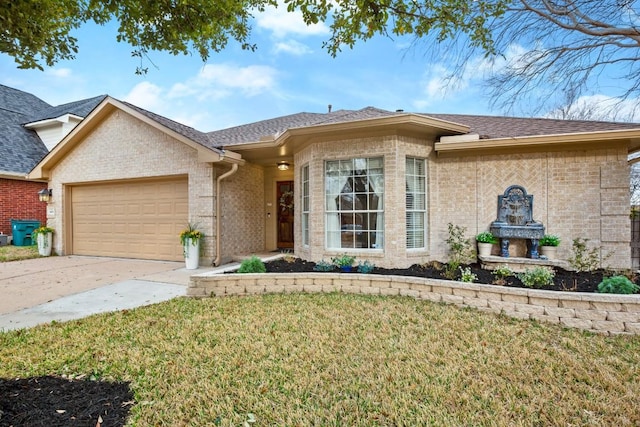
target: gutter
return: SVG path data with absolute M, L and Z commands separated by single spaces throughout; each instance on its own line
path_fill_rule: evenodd
M 221 258 L 221 211 L 221 181 L 237 172 L 238 168 L 238 164 L 234 162 L 230 170 L 219 176 L 216 180 L 216 204 L 215 208 L 216 214 L 216 257 L 212 264 L 214 267 L 219 265 Z

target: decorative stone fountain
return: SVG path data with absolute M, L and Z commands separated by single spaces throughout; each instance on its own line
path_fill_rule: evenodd
M 501 257 L 509 257 L 509 249 L 510 239 L 527 239 L 527 256 L 533 259 L 539 259 L 538 247 L 539 241 L 544 235 L 545 231 L 543 224 L 532 219 L 533 203 L 533 195 L 528 195 L 524 187 L 517 185 L 512 185 L 505 190 L 504 194 L 498 196 L 498 206 L 497 219 L 490 224 L 490 232 L 496 237 L 500 239 L 501 253 Z

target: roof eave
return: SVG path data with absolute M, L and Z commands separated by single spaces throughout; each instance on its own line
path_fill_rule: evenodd
M 275 147 L 281 146 L 288 140 L 295 137 L 303 136 L 308 138 L 326 135 L 343 133 L 347 131 L 351 132 L 372 129 L 384 128 L 388 127 L 421 129 L 428 128 L 436 128 L 449 133 L 460 134 L 468 133 L 470 129 L 467 125 L 446 121 L 422 115 L 409 113 L 396 115 L 333 123 L 326 123 L 307 126 L 290 128 L 276 135 L 268 135 L 264 136 L 258 141 L 234 145 L 229 146 L 237 150 L 248 150 Z
M 48 126 L 54 124 L 63 123 L 67 123 L 71 119 L 75 119 L 80 121 L 84 118 L 73 114 L 67 113 L 69 114 L 64 114 L 55 118 L 46 119 L 34 122 L 27 123 L 23 126 L 28 129 L 36 129 Z
M 535 148 L 549 146 L 620 140 L 629 140 L 629 152 L 640 150 L 640 128 L 636 129 L 614 130 L 561 134 L 510 137 L 506 138 L 483 139 L 472 141 L 466 141 L 436 142 L 434 148 L 437 153 L 445 153 L 466 152 L 478 150 L 486 150 L 510 148 Z
M 234 163 L 242 163 L 240 156 L 236 153 L 209 148 L 163 125 L 123 103 L 111 97 L 107 97 L 51 151 L 40 161 L 28 175 L 28 179 L 48 179 L 51 169 L 96 127 L 100 123 L 114 111 L 121 110 L 131 115 L 152 127 L 185 144 L 196 150 L 198 154 L 198 160 L 202 162 L 219 162 L 224 161 Z

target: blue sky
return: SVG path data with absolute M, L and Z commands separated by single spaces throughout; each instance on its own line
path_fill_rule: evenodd
M 482 71 L 486 66 L 480 59 L 472 60 L 455 85 L 446 87 L 441 79 L 447 72 L 446 62 L 436 62 L 424 52 L 425 44 L 410 48 L 411 39 L 391 39 L 380 37 L 356 45 L 354 49 L 346 49 L 334 59 L 322 47 L 322 41 L 329 38 L 329 29 L 322 25 L 306 26 L 300 17 L 281 8 L 256 16 L 251 41 L 258 45 L 257 52 L 243 51 L 232 41 L 223 52 L 212 54 L 205 65 L 198 56 L 174 56 L 159 52 L 150 52 L 150 61 L 142 64 L 150 69 L 145 76 L 136 75 L 135 70 L 141 61 L 131 56 L 131 46 L 116 42 L 116 25 L 98 26 L 88 23 L 77 32 L 80 50 L 75 60 L 62 62 L 43 71 L 17 69 L 13 59 L 0 54 L 0 83 L 32 93 L 49 103 L 55 105 L 103 94 L 107 94 L 204 131 L 209 131 L 299 112 L 326 112 L 329 103 L 335 109 L 358 109 L 370 106 L 391 110 L 401 109 L 420 112 L 501 115 L 501 111 L 492 110 L 482 88 Z

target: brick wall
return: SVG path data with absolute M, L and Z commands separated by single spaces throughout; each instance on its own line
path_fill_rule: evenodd
M 39 201 L 38 192 L 47 187 L 47 183 L 7 179 L 0 178 L 0 232 L 7 235 L 11 234 L 10 219 L 37 220 L 42 224 L 46 223 L 46 203 Z
M 238 171 L 221 182 L 221 229 L 222 243 L 221 247 L 222 263 L 230 261 L 232 256 L 252 254 L 264 251 L 265 245 L 265 218 L 263 213 L 264 199 L 264 172 L 261 167 L 250 164 L 246 164 L 239 167 Z M 221 175 L 225 171 L 219 170 L 217 174 Z
M 507 315 L 519 319 L 531 319 L 608 335 L 640 335 L 640 295 L 622 295 L 562 292 L 495 286 L 425 278 L 358 274 L 322 273 L 276 274 L 205 274 L 192 275 L 187 295 L 192 297 L 225 296 L 241 296 L 270 293 L 313 292 L 335 292 L 387 296 L 406 296 L 433 302 L 453 304 L 462 307 L 468 307 L 488 312 Z
M 295 178 L 300 181 L 300 168 L 309 164 L 311 195 L 310 231 L 311 244 L 305 248 L 300 243 L 300 212 L 296 204 L 296 254 L 302 258 L 317 261 L 335 256 L 337 252 L 325 250 L 324 181 L 324 164 L 325 160 L 384 156 L 385 246 L 383 251 L 347 250 L 361 260 L 367 259 L 381 267 L 402 267 L 429 260 L 446 261 L 448 248 L 445 241 L 448 236 L 447 226 L 449 222 L 467 228 L 468 238 L 486 230 L 497 215 L 497 198 L 509 185 L 522 185 L 534 198 L 533 219 L 543 223 L 548 234 L 558 234 L 563 239 L 557 256 L 566 260 L 572 255 L 572 240 L 579 237 L 589 239 L 589 247 L 602 247 L 602 257 L 612 254 L 605 264 L 615 268 L 628 268 L 630 264 L 629 173 L 625 143 L 608 143 L 606 149 L 593 145 L 569 151 L 512 152 L 508 154 L 456 155 L 435 155 L 432 142 L 404 136 L 389 135 L 372 138 L 320 142 L 310 145 L 295 155 Z M 427 157 L 428 245 L 424 250 L 407 250 L 405 243 L 405 156 Z M 513 239 L 511 249 L 512 256 L 525 256 L 525 241 Z M 296 200 L 300 199 L 299 186 L 296 186 Z
M 56 229 L 58 236 L 66 236 L 65 227 L 70 223 L 64 221 L 65 211 L 65 186 L 72 184 L 151 177 L 158 177 L 176 175 L 188 175 L 189 189 L 189 209 L 187 221 L 197 223 L 206 236 L 215 236 L 214 200 L 216 172 L 211 163 L 199 162 L 196 150 L 178 141 L 122 111 L 116 111 L 108 117 L 55 166 L 51 173 L 50 183 L 54 196 L 51 205 L 55 210 L 56 216 L 48 219 L 49 224 Z M 200 265 L 209 265 L 215 256 L 215 239 L 205 237 Z M 54 239 L 54 250 L 60 254 L 65 254 L 65 238 Z

